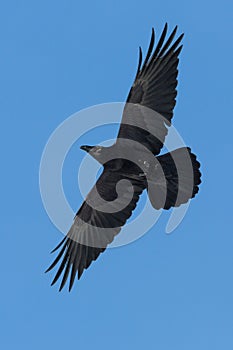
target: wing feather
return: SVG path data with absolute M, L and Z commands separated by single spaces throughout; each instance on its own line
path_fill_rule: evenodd
M 166 39 L 168 27 L 166 23 L 157 44 L 155 48 L 155 34 L 153 29 L 148 50 L 144 62 L 141 68 L 141 62 L 138 68 L 135 80 L 130 90 L 125 108 L 123 112 L 123 116 L 118 135 L 118 138 L 124 138 L 140 142 L 150 150 L 155 155 L 159 154 L 167 134 L 167 129 L 162 127 L 165 124 L 169 126 L 173 115 L 173 110 L 176 103 L 177 89 L 177 82 L 179 55 L 182 48 L 181 42 L 183 38 L 183 33 L 174 41 L 177 31 L 177 25 L 172 31 L 167 40 Z M 148 108 L 162 116 L 160 119 L 154 117 L 154 130 L 159 129 L 164 131 L 159 133 L 159 136 L 152 133 L 151 128 L 147 127 L 152 125 L 151 120 L 148 124 L 148 113 L 145 112 L 133 113 L 127 105 L 139 106 Z
M 131 215 L 143 190 L 146 188 L 145 184 L 140 182 L 136 179 L 132 179 L 130 183 L 126 183 L 123 196 L 117 199 L 116 185 L 119 181 L 127 177 L 125 174 L 104 169 L 102 174 L 77 213 L 73 223 L 67 235 L 56 248 L 61 248 L 57 256 L 46 272 L 52 270 L 60 261 L 60 265 L 52 282 L 52 285 L 56 283 L 58 279 L 62 276 L 59 292 L 61 291 L 69 277 L 69 292 L 72 288 L 76 277 L 80 278 L 83 273 L 98 256 L 106 249 L 107 245 L 111 243 L 116 235 L 120 232 L 121 228 Z M 100 199 L 97 195 L 96 189 L 100 192 L 109 205 L 110 212 L 101 211 L 105 208 L 100 205 Z M 93 205 L 93 207 L 90 206 L 89 199 Z M 134 191 L 132 196 L 131 185 Z M 98 210 L 94 206 L 97 205 Z

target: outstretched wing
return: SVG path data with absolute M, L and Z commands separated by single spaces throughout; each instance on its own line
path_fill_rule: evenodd
M 63 288 L 70 273 L 69 291 L 72 288 L 76 275 L 80 278 L 84 270 L 88 268 L 92 261 L 96 260 L 97 258 L 113 240 L 116 234 L 120 232 L 121 228 L 132 214 L 140 195 L 145 188 L 144 183 L 136 179 L 130 179 L 126 176 L 115 171 L 104 170 L 96 184 L 92 189 L 76 215 L 73 223 L 67 235 L 52 252 L 60 248 L 60 251 L 56 258 L 46 272 L 52 269 L 60 262 L 60 266 L 52 282 L 52 286 L 56 282 L 63 273 L 63 276 L 59 291 Z
M 155 48 L 155 33 L 153 28 L 148 51 L 143 64 L 142 63 L 142 49 L 139 50 L 139 62 L 135 80 L 128 96 L 124 110 L 121 125 L 119 131 L 118 138 L 124 138 L 139 142 L 145 146 L 155 155 L 159 154 L 164 142 L 165 137 L 167 134 L 167 126 L 169 126 L 173 115 L 173 111 L 176 101 L 177 89 L 176 91 L 177 82 L 179 55 L 183 46 L 179 45 L 183 37 L 183 34 L 179 36 L 177 40 L 173 40 L 177 30 L 177 25 L 166 41 L 167 29 L 167 23 Z

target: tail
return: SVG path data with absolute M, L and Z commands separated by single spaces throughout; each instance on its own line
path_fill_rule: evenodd
M 150 175 L 148 182 L 148 193 L 152 206 L 156 209 L 169 209 L 172 207 L 177 207 L 185 203 L 196 195 L 199 189 L 198 187 L 201 182 L 200 164 L 197 160 L 195 155 L 191 153 L 191 149 L 187 147 L 183 147 L 169 153 L 157 157 L 158 164 L 152 178 Z

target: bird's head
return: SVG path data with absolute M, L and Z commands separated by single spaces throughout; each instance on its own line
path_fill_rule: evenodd
M 95 159 L 102 164 L 103 164 L 103 161 L 106 147 L 101 146 L 97 145 L 98 146 L 92 146 L 84 145 L 80 147 L 80 148 L 88 153 Z

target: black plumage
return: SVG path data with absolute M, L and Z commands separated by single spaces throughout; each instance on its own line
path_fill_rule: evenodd
M 183 34 L 174 41 L 177 30 L 176 26 L 166 41 L 167 23 L 155 47 L 155 33 L 153 28 L 149 47 L 144 61 L 142 64 L 142 50 L 139 48 L 139 61 L 135 80 L 130 90 L 123 113 L 122 120 L 115 144 L 110 147 L 92 146 L 82 146 L 81 148 L 86 151 L 103 165 L 103 171 L 99 178 L 75 216 L 74 221 L 67 235 L 53 251 L 60 250 L 56 258 L 46 272 L 50 270 L 60 263 L 58 270 L 52 282 L 53 285 L 62 274 L 61 290 L 69 277 L 69 290 L 71 290 L 76 276 L 80 278 L 83 272 L 106 248 L 113 240 L 131 215 L 136 206 L 142 192 L 147 189 L 151 203 L 155 209 L 167 209 L 185 203 L 197 193 L 201 175 L 199 170 L 200 164 L 189 148 L 184 147 L 164 155 L 156 157 L 160 152 L 170 125 L 176 100 L 177 91 L 178 57 L 182 48 L 181 42 Z

